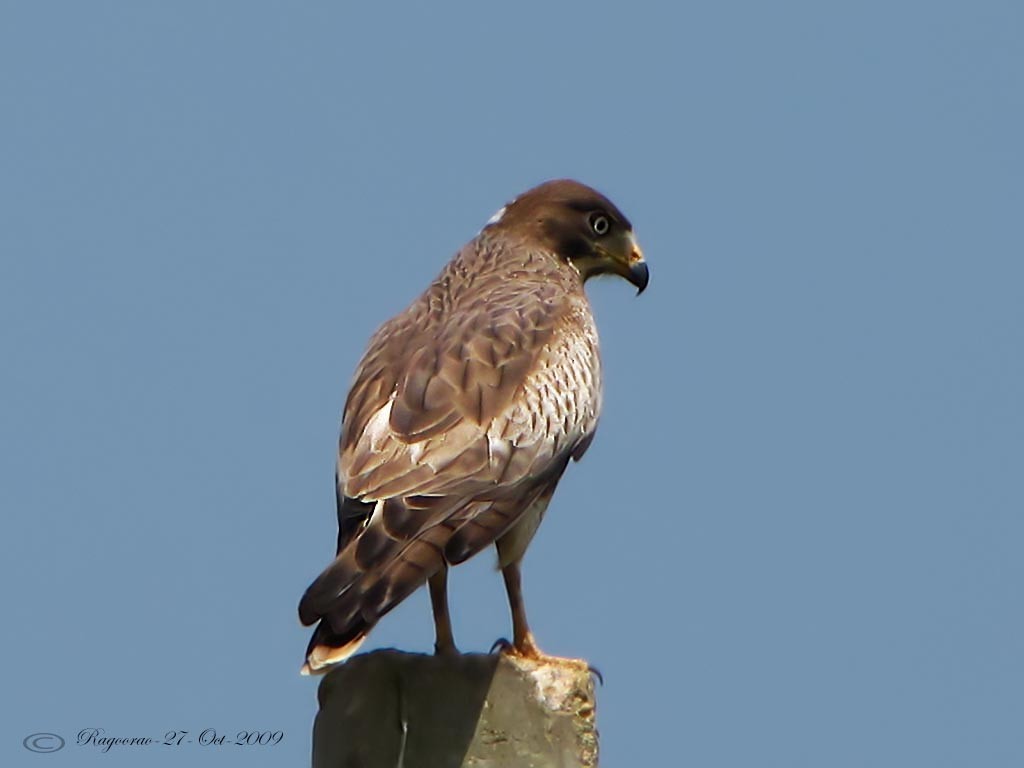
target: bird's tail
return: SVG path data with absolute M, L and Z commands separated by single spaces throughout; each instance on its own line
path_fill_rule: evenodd
M 299 617 L 303 624 L 310 625 L 319 622 L 308 647 L 303 673 L 309 674 L 326 671 L 328 667 L 342 662 L 355 652 L 379 619 L 418 588 L 445 565 L 444 548 L 454 532 L 455 523 L 449 518 L 416 530 L 410 525 L 403 530 L 402 524 L 406 511 L 399 500 L 391 499 L 381 503 L 381 508 L 305 592 L 299 606 Z
M 304 675 L 316 675 L 326 673 L 332 666 L 342 663 L 355 653 L 362 644 L 373 626 L 363 621 L 357 621 L 343 634 L 334 633 L 328 622 L 324 619 L 316 626 L 306 651 L 306 661 L 299 672 Z

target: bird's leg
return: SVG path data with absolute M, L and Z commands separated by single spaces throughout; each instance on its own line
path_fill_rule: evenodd
M 589 665 L 585 660 L 567 659 L 551 656 L 540 651 L 528 626 L 522 594 L 519 561 L 515 561 L 502 569 L 511 610 L 513 626 L 513 640 L 511 644 L 504 638 L 497 640 L 491 648 L 491 653 L 498 649 L 502 653 L 537 661 L 553 663 L 576 665 L 584 667 L 598 679 L 603 686 L 604 681 L 600 671 Z
M 448 567 L 445 563 L 440 570 L 429 578 L 429 589 L 435 626 L 435 654 L 440 655 L 453 655 L 459 653 L 454 642 L 447 599 L 447 575 Z
M 510 605 L 513 628 L 513 640 L 510 651 L 516 655 L 532 659 L 538 659 L 545 656 L 537 647 L 527 621 L 522 594 L 520 564 L 518 560 L 504 567 L 502 571 Z

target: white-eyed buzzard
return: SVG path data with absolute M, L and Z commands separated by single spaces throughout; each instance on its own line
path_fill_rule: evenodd
M 583 284 L 589 277 L 607 273 L 622 276 L 643 292 L 649 274 L 627 218 L 606 197 L 578 182 L 558 179 L 533 188 L 504 207 L 455 256 L 420 297 L 376 332 L 359 364 L 344 409 L 337 465 L 338 555 L 305 592 L 298 609 L 304 625 L 316 624 L 303 672 L 321 672 L 351 656 L 380 618 L 424 583 L 429 583 L 439 653 L 455 653 L 446 597 L 447 570 L 495 543 L 511 607 L 513 637 L 508 652 L 528 657 L 540 656 L 527 622 L 521 591 L 520 562 L 570 459 L 580 459 L 592 439 L 601 410 L 602 390 L 597 331 Z

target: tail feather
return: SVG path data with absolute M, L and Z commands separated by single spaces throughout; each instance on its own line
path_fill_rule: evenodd
M 365 519 L 358 532 L 346 531 L 347 541 L 335 559 L 307 589 L 300 602 L 299 609 L 300 619 L 304 625 L 310 625 L 334 609 L 338 600 L 360 583 L 362 578 L 397 555 L 419 531 L 410 525 L 408 506 L 400 499 L 388 499 L 377 503 L 371 516 Z
M 304 625 L 318 624 L 309 643 L 304 674 L 317 673 L 343 661 L 353 654 L 379 619 L 423 584 L 444 566 L 444 547 L 453 534 L 456 523 L 450 518 L 416 530 L 403 529 L 397 523 L 400 515 L 382 501 L 368 523 L 306 591 L 299 605 L 299 616 Z
M 355 652 L 377 621 L 449 563 L 459 563 L 491 544 L 517 523 L 523 500 L 464 500 L 457 502 L 441 497 L 415 497 L 379 500 L 358 531 L 347 531 L 348 539 L 336 558 L 307 589 L 299 604 L 299 618 L 306 626 L 319 622 L 311 638 L 303 671 L 307 674 L 316 673 L 342 662 Z M 531 504 L 545 490 L 539 487 L 530 497 Z
M 357 622 L 344 634 L 334 633 L 325 619 L 316 627 L 307 648 L 306 661 L 300 671 L 304 675 L 322 674 L 329 671 L 330 667 L 345 661 L 361 646 L 373 626 L 364 622 Z

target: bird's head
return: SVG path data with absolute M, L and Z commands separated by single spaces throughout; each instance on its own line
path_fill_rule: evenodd
M 599 274 L 615 274 L 625 278 L 642 292 L 648 284 L 649 272 L 629 221 L 613 203 L 596 191 L 578 182 L 570 180 L 557 180 L 544 183 L 526 192 L 501 209 L 488 223 L 485 229 L 513 233 L 563 258 L 575 268 L 584 280 Z

